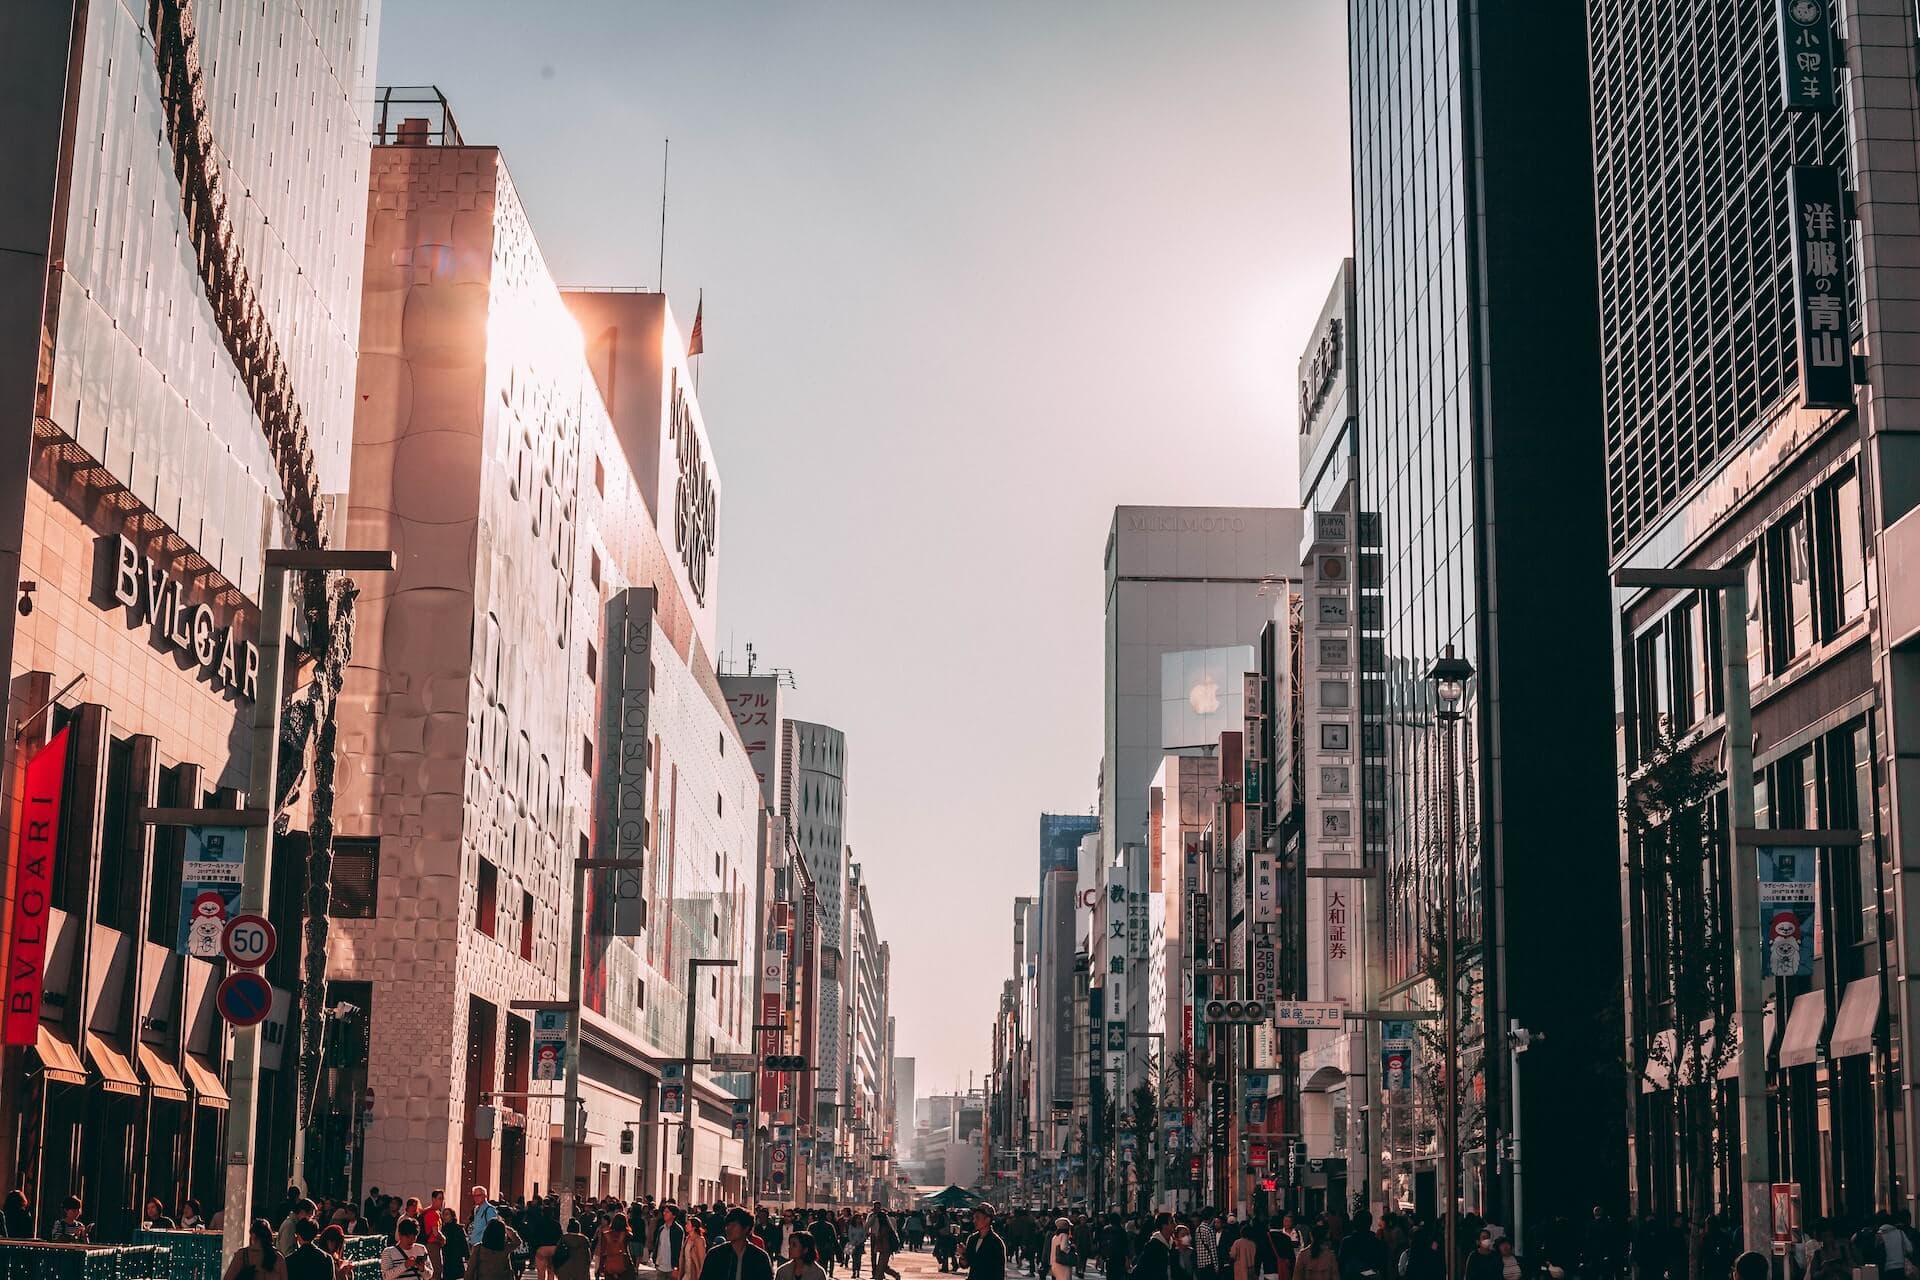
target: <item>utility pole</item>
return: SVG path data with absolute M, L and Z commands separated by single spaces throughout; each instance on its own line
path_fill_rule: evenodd
M 587 872 L 592 871 L 629 871 L 637 874 L 645 870 L 643 858 L 587 858 L 575 859 L 570 946 L 567 1040 L 564 1077 L 561 1157 L 560 1220 L 563 1224 L 572 1217 L 579 1141 L 583 1138 L 580 1111 L 580 1059 L 583 992 Z
M 685 1070 L 682 1120 L 680 1190 L 682 1206 L 693 1204 L 692 1187 L 693 1183 L 696 1103 L 694 1092 L 693 1069 L 696 1064 L 695 1049 L 697 982 L 701 970 L 705 968 L 737 968 L 740 961 L 730 958 L 715 958 L 707 959 L 690 957 L 688 961 L 684 1055 Z

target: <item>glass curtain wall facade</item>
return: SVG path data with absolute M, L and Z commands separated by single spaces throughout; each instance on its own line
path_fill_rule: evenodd
M 1529 1056 L 1524 1129 L 1531 1148 L 1586 1153 L 1578 1168 L 1528 1167 L 1527 1219 L 1580 1213 L 1617 1192 L 1619 1137 L 1593 1104 L 1596 1055 L 1618 1057 L 1617 1024 L 1606 1015 L 1618 976 L 1613 795 L 1607 782 L 1604 510 L 1599 426 L 1585 33 L 1579 6 L 1355 0 L 1349 5 L 1357 327 L 1356 387 L 1363 787 L 1369 851 L 1385 860 L 1385 1000 L 1437 1009 L 1449 856 L 1458 872 L 1462 1021 L 1461 1189 L 1465 1205 L 1504 1220 L 1512 1189 L 1498 1149 L 1517 1124 L 1502 1044 L 1510 1017 L 1549 1035 L 1554 1051 Z M 1441 1042 L 1434 1022 L 1417 1037 L 1411 1131 L 1385 1144 L 1392 1194 L 1431 1211 L 1435 1193 Z M 1461 723 L 1451 731 L 1436 718 L 1429 668 L 1448 648 L 1474 665 Z

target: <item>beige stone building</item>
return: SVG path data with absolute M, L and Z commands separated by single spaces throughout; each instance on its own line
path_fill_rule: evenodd
M 659 1114 L 661 1064 L 682 1054 L 687 999 L 697 1002 L 696 1057 L 746 1048 L 751 1033 L 760 788 L 712 670 L 719 480 L 688 374 L 684 340 L 662 296 L 629 292 L 564 297 L 549 275 L 498 150 L 464 145 L 448 119 L 407 119 L 374 151 L 350 522 L 355 544 L 395 548 L 400 571 L 366 595 L 343 714 L 340 832 L 359 841 L 370 891 L 362 919 L 337 919 L 331 969 L 339 998 L 367 1011 L 363 1060 L 343 1073 L 343 1096 L 372 1091 L 361 1181 L 403 1195 L 484 1183 L 509 1197 L 561 1186 L 559 1083 L 532 1069 L 533 1014 L 514 1003 L 565 998 L 570 964 L 584 964 L 581 1088 L 587 1131 L 572 1174 L 574 1189 L 609 1195 L 678 1194 L 706 1200 L 743 1191 L 744 1144 L 732 1137 L 731 1097 L 745 1082 L 695 1069 L 693 1185 L 679 1185 L 678 1117 Z M 620 890 L 637 909 L 638 935 L 613 937 L 612 883 L 590 877 L 586 956 L 569 955 L 575 857 L 643 856 L 647 870 Z M 737 958 L 740 969 L 706 969 L 688 992 L 689 959 Z

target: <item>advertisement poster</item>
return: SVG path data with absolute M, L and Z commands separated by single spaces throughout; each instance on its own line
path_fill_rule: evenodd
M 536 1081 L 558 1081 L 564 1079 L 566 1066 L 567 1011 L 542 1009 L 535 1011 L 532 1040 L 532 1079 Z
M 205 959 L 221 956 L 221 940 L 226 924 L 238 911 L 245 851 L 245 830 L 238 827 L 185 827 L 180 902 L 180 916 L 176 949 L 179 953 Z
M 1808 976 L 1813 972 L 1813 941 L 1817 850 L 1807 847 L 1785 846 L 1762 846 L 1757 850 L 1764 975 L 1776 977 Z

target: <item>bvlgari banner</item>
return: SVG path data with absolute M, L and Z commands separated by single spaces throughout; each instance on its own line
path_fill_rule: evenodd
M 37 1039 L 48 954 L 53 864 L 58 843 L 69 731 L 62 729 L 26 765 L 15 854 L 15 894 L 7 977 L 4 1041 L 6 1045 L 32 1045 Z

